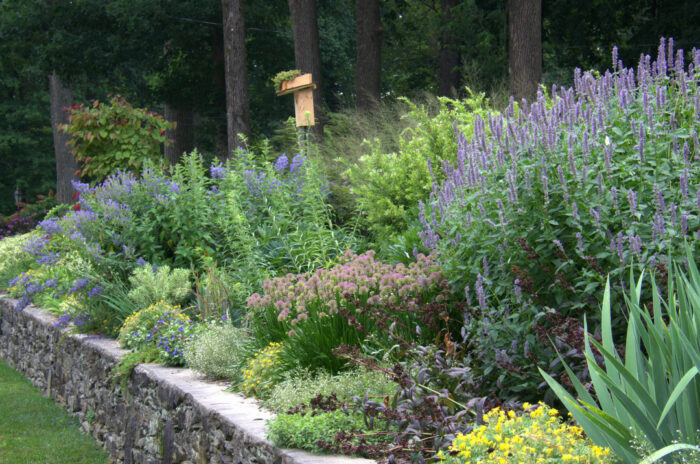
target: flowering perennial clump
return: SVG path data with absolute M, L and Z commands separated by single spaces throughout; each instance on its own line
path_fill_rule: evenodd
M 177 307 L 168 304 L 161 301 L 154 304 L 127 317 L 119 333 L 119 340 L 122 346 L 126 348 L 137 350 L 154 342 L 158 335 L 158 331 L 154 329 L 165 322 L 189 322 L 190 318 Z
M 291 274 L 278 278 L 265 280 L 263 284 L 263 295 L 253 294 L 248 300 L 249 309 L 254 310 L 273 304 L 278 314 L 278 320 L 288 320 L 293 325 L 313 315 L 320 317 L 337 313 L 339 308 L 349 306 L 356 300 L 371 306 L 398 305 L 414 308 L 419 304 L 421 294 L 430 290 L 447 288 L 447 284 L 433 256 L 419 255 L 417 261 L 407 266 L 401 263 L 393 265 L 374 260 L 374 252 L 371 250 L 359 256 L 348 250 L 340 259 L 340 263 L 330 269 L 319 269 L 313 273 Z
M 136 351 L 155 346 L 157 350 L 159 360 L 165 364 L 176 366 L 185 364 L 184 353 L 184 345 L 197 334 L 197 326 L 178 307 L 170 305 L 161 301 L 150 306 L 127 317 L 119 333 L 119 339 L 122 346 Z
M 253 337 L 260 343 L 270 341 L 286 341 L 281 359 L 287 368 L 308 367 L 313 370 L 322 368 L 334 373 L 343 368 L 348 358 L 337 350 L 342 346 L 358 346 L 369 343 L 382 349 L 394 345 L 391 337 L 433 339 L 454 319 L 451 313 L 453 307 L 449 305 L 450 291 L 448 284 L 438 269 L 433 257 L 420 255 L 417 261 L 407 266 L 403 264 L 391 265 L 376 261 L 372 250 L 359 256 L 349 251 L 339 258 L 340 263 L 330 269 L 320 269 L 313 273 L 291 274 L 263 282 L 263 295 L 254 294 L 247 299 Z
M 258 351 L 248 362 L 242 370 L 243 376 L 241 386 L 242 392 L 249 396 L 264 397 L 279 379 L 281 372 L 279 366 L 280 365 L 279 356 L 282 350 L 281 343 L 272 342 L 266 347 Z
M 463 464 L 496 463 L 500 464 L 521 463 L 569 463 L 602 464 L 615 462 L 609 448 L 603 448 L 595 445 L 585 437 L 581 428 L 563 423 L 557 410 L 549 407 L 542 403 L 533 406 L 525 402 L 522 411 L 506 411 L 499 408 L 493 409 L 483 417 L 483 425 L 477 425 L 470 433 L 457 435 L 449 448 L 449 455 L 441 451 L 437 454 L 441 461 L 450 464 Z
M 568 311 L 594 308 L 597 302 L 589 295 L 601 293 L 608 272 L 612 283 L 623 287 L 631 265 L 652 268 L 661 276 L 667 267 L 666 256 L 677 257 L 686 239 L 693 247 L 700 233 L 700 198 L 699 181 L 700 50 L 693 50 L 691 63 L 686 67 L 684 50 L 674 50 L 673 41 L 662 39 L 656 60 L 643 54 L 637 68 L 626 67 L 615 57 L 611 70 L 600 75 L 576 69 L 573 88 L 552 87 L 551 96 L 540 90 L 535 101 L 520 105 L 513 101 L 503 113 L 475 117 L 473 133 L 465 134 L 455 130 L 458 143 L 456 163 L 443 166 L 445 180 L 434 182 L 429 202 L 421 205 L 422 237 L 425 247 L 439 250 L 449 279 L 478 298 L 472 303 L 483 311 L 488 307 L 518 307 L 529 302 Z

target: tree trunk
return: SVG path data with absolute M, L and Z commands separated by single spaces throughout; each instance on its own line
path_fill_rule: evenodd
M 357 48 L 355 76 L 355 101 L 357 110 L 364 110 L 371 109 L 380 99 L 381 61 L 382 29 L 380 9 L 378 0 L 356 0 Z
M 439 68 L 439 95 L 454 98 L 458 97 L 459 81 L 460 76 L 459 69 L 460 55 L 456 47 L 454 31 L 452 21 L 452 9 L 459 4 L 459 0 L 441 0 L 441 6 L 445 23 L 441 33 L 440 45 Z
M 56 183 L 56 194 L 58 202 L 67 203 L 72 203 L 75 190 L 70 182 L 77 179 L 78 166 L 69 143 L 71 136 L 59 130 L 57 125 L 68 123 L 68 115 L 66 109 L 71 106 L 73 97 L 71 88 L 65 87 L 55 72 L 49 76 L 50 106 L 51 123 L 52 127 L 57 176 Z
M 311 73 L 313 82 L 317 85 L 313 93 L 316 124 L 313 128 L 314 133 L 319 136 L 322 132 L 323 119 L 322 114 L 322 88 L 321 65 L 316 6 L 316 0 L 288 0 L 292 24 L 296 68 L 305 73 Z
M 165 146 L 165 157 L 171 166 L 178 163 L 183 153 L 190 153 L 194 148 L 194 140 L 193 136 L 194 116 L 193 112 L 189 109 L 177 109 L 170 105 L 165 104 L 164 115 L 165 119 L 175 124 L 174 128 L 166 132 L 166 138 L 170 140 L 171 144 Z
M 242 133 L 245 137 L 250 138 L 250 116 L 248 90 L 248 82 L 246 62 L 245 29 L 243 7 L 243 0 L 222 0 L 226 93 L 227 138 L 228 154 L 229 158 L 235 149 L 244 146 L 238 135 Z
M 532 102 L 536 95 L 538 85 L 542 77 L 542 52 L 541 29 L 542 0 L 507 0 L 509 31 L 509 70 L 510 92 L 517 100 L 525 98 Z

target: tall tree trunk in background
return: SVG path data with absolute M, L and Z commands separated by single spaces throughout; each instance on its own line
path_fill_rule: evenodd
M 226 114 L 226 100 L 225 96 L 226 90 L 225 65 L 225 59 L 223 33 L 223 27 L 221 31 L 216 30 L 212 37 L 212 67 L 215 71 L 213 76 L 213 80 L 217 88 L 224 96 L 223 100 L 217 100 L 221 113 Z M 213 135 L 214 151 L 215 155 L 220 161 L 225 162 L 228 153 L 227 126 L 226 118 L 224 118 L 223 124 L 217 123 Z
M 381 65 L 382 27 L 379 0 L 356 0 L 357 49 L 355 73 L 355 102 L 357 110 L 364 110 L 371 109 L 380 99 Z
M 518 102 L 522 98 L 533 101 L 537 91 L 537 87 L 542 77 L 542 52 L 541 29 L 542 0 L 508 0 L 507 4 L 509 31 L 509 80 L 510 92 Z
M 292 24 L 296 68 L 305 73 L 311 73 L 313 82 L 317 85 L 313 93 L 316 124 L 313 129 L 314 133 L 318 135 L 322 134 L 323 117 L 322 112 L 322 87 L 321 64 L 317 18 L 316 0 L 288 0 Z
M 59 130 L 58 125 L 68 123 L 68 115 L 65 109 L 71 106 L 73 97 L 71 88 L 64 86 L 57 74 L 54 72 L 49 76 L 50 107 L 51 123 L 52 127 L 57 176 L 56 183 L 56 195 L 59 202 L 66 203 L 72 203 L 75 190 L 71 184 L 71 180 L 77 180 L 78 165 L 69 145 L 70 135 Z
M 242 143 L 237 134 L 242 134 L 250 138 L 250 116 L 246 62 L 245 30 L 243 6 L 243 0 L 222 0 L 224 50 L 226 94 L 227 138 L 228 149 L 227 158 L 231 155 L 236 148 L 242 147 Z
M 459 81 L 460 76 L 459 71 L 460 55 L 456 47 L 454 31 L 452 21 L 452 9 L 459 4 L 459 0 L 441 0 L 441 7 L 445 23 L 442 30 L 440 42 L 439 71 L 439 95 L 453 98 L 457 97 L 460 85 Z
M 178 163 L 183 153 L 190 153 L 194 148 L 194 139 L 193 135 L 194 115 L 190 109 L 178 109 L 165 103 L 164 115 L 165 119 L 175 124 L 174 128 L 166 132 L 166 138 L 172 141 L 171 145 L 165 145 L 165 157 L 171 166 Z

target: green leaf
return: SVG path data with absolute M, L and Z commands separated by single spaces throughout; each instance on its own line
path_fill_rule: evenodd
M 668 455 L 677 451 L 686 450 L 692 450 L 700 452 L 700 447 L 695 446 L 687 444 L 673 444 L 665 447 L 656 451 L 650 455 L 646 458 L 639 462 L 639 464 L 651 464 L 663 458 Z
M 695 366 L 688 370 L 688 371 L 678 383 L 671 394 L 662 412 L 656 427 L 659 428 L 681 394 L 683 394 L 687 386 L 692 380 L 699 372 L 697 367 Z

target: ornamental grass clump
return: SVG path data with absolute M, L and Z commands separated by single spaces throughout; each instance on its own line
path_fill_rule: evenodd
M 266 340 L 285 341 L 285 349 L 282 357 L 289 369 L 297 365 L 315 370 L 322 367 L 334 374 L 347 363 L 332 352 L 341 345 L 358 346 L 362 343 L 382 347 L 386 345 L 390 334 L 399 333 L 406 337 L 416 336 L 417 331 L 427 338 L 434 338 L 451 321 L 446 302 L 450 293 L 446 282 L 433 257 L 420 255 L 417 261 L 407 266 L 400 263 L 395 266 L 376 261 L 372 250 L 359 256 L 349 251 L 342 256 L 339 264 L 330 269 L 320 269 L 313 273 L 292 274 L 263 282 L 263 296 L 257 293 L 248 298 L 253 335 L 260 342 Z
M 220 324 L 212 323 L 207 325 L 199 336 L 191 340 L 185 345 L 184 354 L 186 364 L 192 369 L 214 379 L 238 380 L 241 375 L 241 369 L 247 359 L 252 348 L 250 337 L 245 329 L 235 327 L 229 323 L 225 322 Z
M 458 434 L 449 447 L 449 454 L 442 451 L 438 453 L 439 461 L 448 464 L 493 463 L 564 463 L 603 464 L 616 462 L 615 457 L 609 449 L 595 445 L 583 434 L 583 430 L 579 427 L 567 424 L 560 419 L 558 411 L 541 403 L 535 406 L 525 403 L 522 411 L 506 410 L 496 407 L 483 416 L 483 424 L 475 426 L 471 432 L 464 434 Z

